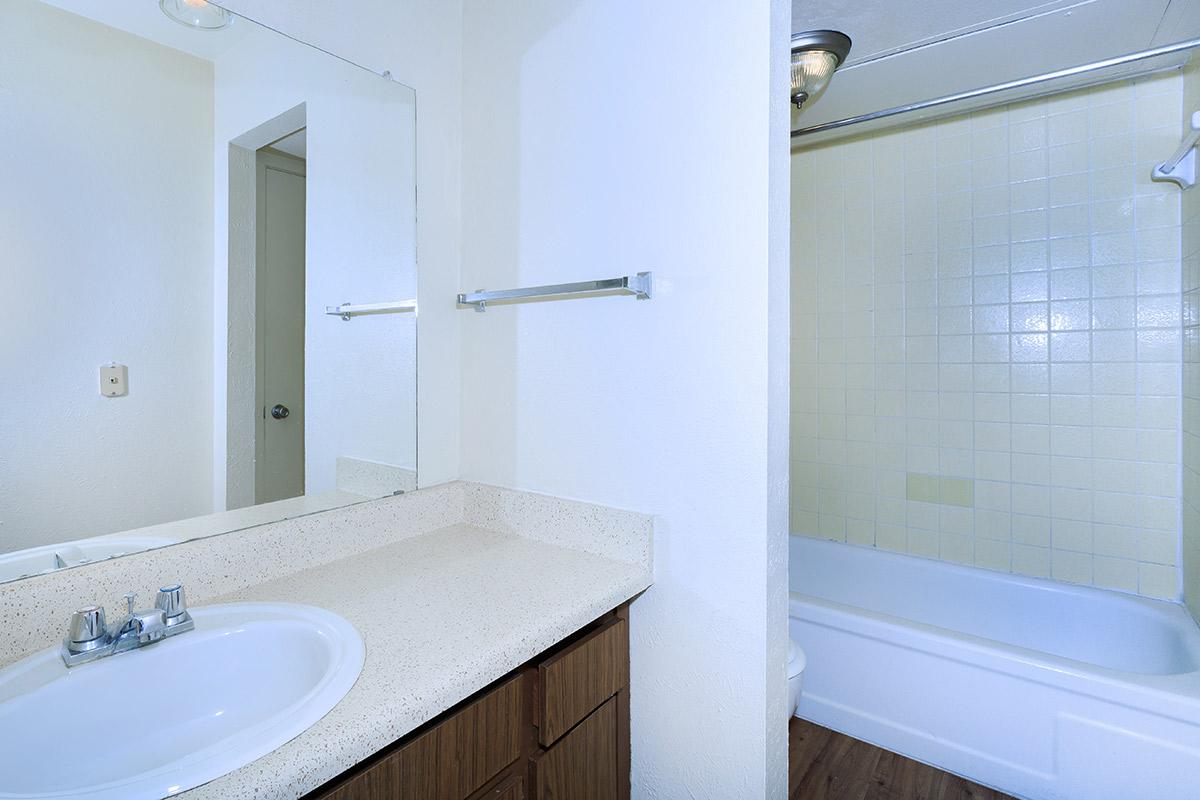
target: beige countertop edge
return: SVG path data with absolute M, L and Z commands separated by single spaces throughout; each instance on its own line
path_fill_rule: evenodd
M 318 787 L 397 740 L 613 608 L 649 587 L 653 576 L 644 567 L 517 536 L 460 524 L 296 573 L 217 598 L 212 602 L 273 601 L 308 603 L 339 613 L 354 625 L 364 640 L 366 656 L 362 672 L 351 691 L 319 722 L 273 752 L 233 772 L 177 796 L 189 800 L 293 800 Z

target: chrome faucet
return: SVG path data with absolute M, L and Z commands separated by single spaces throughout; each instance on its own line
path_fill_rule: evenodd
M 135 611 L 136 592 L 126 594 L 126 613 L 120 623 L 106 627 L 104 608 L 96 605 L 84 607 L 73 614 L 61 650 L 61 656 L 66 666 L 71 667 L 142 647 L 194 628 L 194 623 L 186 608 L 186 603 L 182 587 L 178 584 L 158 590 L 154 609 Z

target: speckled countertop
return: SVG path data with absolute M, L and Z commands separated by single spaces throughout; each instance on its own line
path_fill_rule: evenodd
M 187 800 L 295 799 L 363 760 L 651 585 L 647 565 L 623 562 L 529 538 L 458 524 L 213 598 L 210 602 L 275 601 L 306 603 L 334 611 L 356 626 L 366 645 L 366 658 L 359 680 L 335 708 L 314 726 L 265 757 L 207 784 L 179 795 Z

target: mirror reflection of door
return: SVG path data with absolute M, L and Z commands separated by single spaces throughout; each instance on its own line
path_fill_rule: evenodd
M 257 152 L 257 207 L 256 340 L 257 344 L 256 395 L 258 425 L 255 466 L 255 502 L 262 503 L 304 495 L 305 216 L 306 188 L 303 129 Z

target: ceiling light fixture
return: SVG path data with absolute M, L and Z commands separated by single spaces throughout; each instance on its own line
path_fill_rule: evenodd
M 794 34 L 791 39 L 791 100 L 798 110 L 809 100 L 819 95 L 828 84 L 833 74 L 844 62 L 851 48 L 851 39 L 841 32 L 829 30 L 816 30 Z
M 233 15 L 228 11 L 205 0 L 160 0 L 159 5 L 164 14 L 173 20 L 194 29 L 210 31 L 224 29 L 232 23 Z

